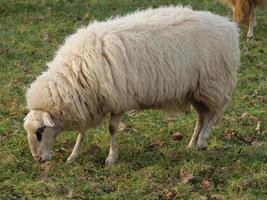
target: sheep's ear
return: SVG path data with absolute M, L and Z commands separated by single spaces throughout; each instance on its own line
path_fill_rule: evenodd
M 42 119 L 45 126 L 51 127 L 55 126 L 55 124 L 52 119 L 50 115 L 48 113 L 44 113 L 42 116 Z

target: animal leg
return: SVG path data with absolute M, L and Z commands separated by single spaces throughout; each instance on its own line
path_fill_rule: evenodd
M 194 132 L 188 145 L 188 148 L 195 148 L 197 147 L 197 143 L 200 132 L 203 126 L 203 124 L 205 117 L 206 113 L 210 112 L 209 111 L 209 110 L 205 104 L 199 101 L 194 100 L 192 103 L 192 105 L 194 108 L 196 112 L 197 119 L 196 124 L 194 131 Z
M 254 9 L 250 14 L 249 19 L 249 23 L 247 35 L 247 42 L 248 42 L 252 39 L 253 35 L 253 28 L 255 24 L 256 18 Z
M 118 152 L 117 135 L 117 129 L 120 122 L 123 116 L 123 114 L 111 114 L 111 116 L 109 126 L 109 132 L 111 136 L 110 141 L 110 148 L 108 156 L 106 159 L 106 165 L 111 165 L 115 163 L 117 161 L 118 157 Z
M 83 139 L 84 139 L 84 133 L 78 133 L 78 135 L 75 145 L 71 154 L 68 158 L 67 161 L 69 163 L 74 161 L 79 155 Z
M 204 117 L 202 130 L 200 131 L 197 143 L 197 148 L 201 150 L 201 149 L 205 149 L 207 147 L 207 143 L 209 136 L 211 130 L 213 126 L 216 122 L 218 118 L 218 114 L 216 113 L 209 113 L 204 116 Z
M 234 18 L 235 14 L 235 8 L 232 4 L 231 8 L 232 6 L 232 20 L 235 21 L 235 16 Z
M 254 10 L 253 15 L 253 27 L 256 27 L 257 26 L 256 13 Z
M 192 136 L 189 143 L 187 147 L 190 148 L 196 148 L 197 146 L 197 142 L 199 135 L 200 132 L 202 128 L 203 124 L 203 118 L 200 112 L 199 114 L 197 111 L 197 120 L 193 135 Z

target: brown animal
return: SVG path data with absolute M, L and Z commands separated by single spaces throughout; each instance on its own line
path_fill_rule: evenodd
M 247 38 L 248 42 L 253 36 L 253 29 L 256 25 L 256 15 L 255 11 L 256 7 L 266 7 L 267 5 L 267 0 L 223 0 L 221 1 L 231 6 L 233 11 L 233 20 L 238 23 L 240 24 L 245 22 L 247 23 L 248 21 L 248 27 Z

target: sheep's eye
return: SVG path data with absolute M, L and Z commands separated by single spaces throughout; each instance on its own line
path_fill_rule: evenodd
M 42 134 L 45 128 L 45 126 L 39 128 L 35 131 L 36 137 L 37 135 L 37 140 L 40 141 L 41 141 L 42 137 Z

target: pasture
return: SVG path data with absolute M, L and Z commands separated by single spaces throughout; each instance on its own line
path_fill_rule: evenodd
M 73 33 L 78 28 L 86 25 L 93 20 L 103 20 L 111 16 L 124 14 L 137 9 L 173 4 L 191 5 L 193 9 L 208 10 L 217 14 L 231 17 L 231 10 L 215 0 L 76 0 L 22 0 L 18 1 L 10 0 L 0 0 L 0 199 L 200 199 L 204 200 L 209 199 L 221 200 L 226 199 L 267 199 L 267 36 L 267 11 L 257 10 L 257 26 L 255 30 L 255 37 L 251 42 L 246 42 L 247 26 L 241 26 L 241 66 L 239 70 L 238 82 L 230 104 L 227 108 L 222 121 L 216 125 L 211 134 L 208 147 L 205 151 L 186 149 L 195 125 L 195 116 L 194 112 L 186 114 L 170 113 L 152 110 L 128 113 L 121 124 L 118 136 L 119 146 L 119 160 L 114 166 L 105 167 L 104 163 L 109 149 L 108 126 L 106 122 L 100 128 L 88 130 L 80 157 L 73 163 L 67 165 L 66 160 L 74 145 L 77 133 L 65 132 L 59 135 L 53 149 L 53 158 L 42 167 L 32 158 L 28 145 L 26 134 L 23 128 L 23 119 L 27 112 L 25 105 L 25 92 L 30 83 L 46 68 L 46 63 L 52 59 L 55 52 L 63 42 L 65 37 Z M 180 132 L 184 137 L 180 140 L 173 140 L 172 133 Z

